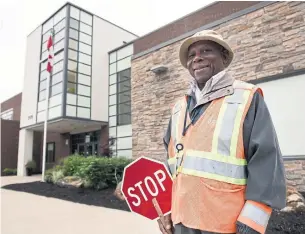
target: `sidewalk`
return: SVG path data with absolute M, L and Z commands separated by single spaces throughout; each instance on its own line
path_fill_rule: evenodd
M 28 193 L 11 191 L 12 190 L 1 189 L 1 234 L 87 234 L 114 234 L 118 233 L 131 234 L 159 234 L 160 232 L 156 222 L 145 219 L 138 215 L 128 212 L 74 203 L 57 199 L 34 195 Z M 1 177 L 1 187 L 8 184 L 31 182 L 41 180 L 41 176 L 23 177 L 11 176 L 13 177 Z

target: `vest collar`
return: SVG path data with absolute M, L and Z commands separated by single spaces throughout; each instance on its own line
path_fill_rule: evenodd
M 190 87 L 186 95 L 191 96 L 196 99 L 197 104 L 196 105 L 196 106 L 201 105 L 216 99 L 219 98 L 229 95 L 233 94 L 234 90 L 233 89 L 233 84 L 235 80 L 226 70 L 224 70 L 219 73 L 215 75 L 209 80 L 207 82 L 204 88 L 200 91 L 197 85 L 197 83 L 194 78 L 191 82 Z M 199 97 L 199 100 L 195 97 Z

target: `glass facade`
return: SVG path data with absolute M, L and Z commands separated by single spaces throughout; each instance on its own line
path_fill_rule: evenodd
M 91 75 L 92 67 L 91 69 L 92 59 L 92 36 L 93 16 L 70 5 L 69 33 L 68 48 L 67 86 L 66 109 L 66 115 L 73 117 L 86 118 L 90 119 L 91 115 Z
M 132 157 L 132 138 L 131 115 L 131 57 L 133 53 L 133 46 L 132 44 L 113 52 L 109 56 L 109 137 L 113 137 L 115 139 L 115 143 L 112 147 L 113 155 L 116 156 Z
M 54 30 L 54 65 L 50 79 L 49 100 L 49 115 L 48 119 L 56 118 L 64 115 L 63 111 L 65 110 L 65 116 L 89 119 L 91 118 L 91 74 L 92 52 L 93 16 L 73 6 L 67 5 L 59 11 L 42 26 L 41 62 L 40 67 L 39 87 L 37 117 L 37 122 L 44 122 L 46 99 L 46 92 L 47 86 L 46 82 L 48 74 L 46 70 L 48 52 L 47 47 L 47 43 L 52 27 Z
M 54 28 L 54 64 L 52 73 L 50 77 L 49 102 L 49 114 L 48 119 L 51 119 L 62 116 L 62 110 L 64 75 L 64 46 L 66 30 L 65 29 L 67 18 L 67 7 L 64 7 L 59 11 L 42 26 L 41 56 L 39 84 L 38 102 L 37 111 L 37 122 L 41 122 L 44 121 L 45 115 L 46 95 L 47 83 L 47 79 L 48 73 L 46 69 L 47 67 L 47 59 L 48 55 L 47 44 L 51 29 Z

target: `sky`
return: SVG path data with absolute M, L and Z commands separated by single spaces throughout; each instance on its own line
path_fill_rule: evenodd
M 26 37 L 33 31 L 57 10 L 68 1 L 62 0 L 0 0 L 0 77 L 1 81 L 0 90 L 0 103 L 23 91 L 22 90 L 24 77 L 26 44 Z M 162 0 L 70 0 L 70 2 L 87 10 L 92 13 L 120 26 L 127 30 L 136 34 L 142 36 L 156 29 L 203 7 L 214 1 L 192 0 L 193 1 Z

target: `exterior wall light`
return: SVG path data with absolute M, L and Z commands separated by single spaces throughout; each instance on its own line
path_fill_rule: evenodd
M 156 74 L 158 74 L 166 71 L 169 69 L 164 65 L 157 65 L 153 67 L 149 70 Z

